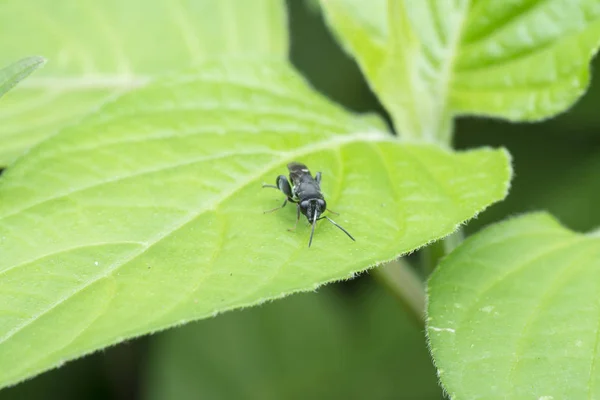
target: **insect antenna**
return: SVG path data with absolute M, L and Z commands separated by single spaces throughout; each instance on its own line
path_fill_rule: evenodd
M 313 220 L 312 226 L 311 233 L 309 241 L 308 247 L 310 247 L 312 242 L 313 237 L 316 224 L 317 218 L 317 213 L 315 209 Z
M 339 225 L 334 221 L 330 218 L 326 216 L 321 217 L 324 218 L 325 218 L 334 225 L 344 232 L 348 237 L 354 241 L 356 241 L 355 240 L 352 235 L 341 226 Z M 314 230 L 314 227 L 313 228 Z

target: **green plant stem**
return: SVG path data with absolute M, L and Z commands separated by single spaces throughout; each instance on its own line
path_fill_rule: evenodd
M 401 302 L 413 318 L 419 327 L 424 328 L 425 318 L 425 309 L 426 299 L 424 283 L 408 262 L 403 258 L 390 262 L 374 270 L 375 277 L 387 287 Z
M 443 239 L 433 243 L 420 250 L 420 265 L 424 278 L 427 278 L 433 271 L 439 263 L 441 259 L 448 254 L 464 240 L 464 233 L 461 227 L 457 231 Z
M 444 239 L 445 251 L 447 255 L 451 252 L 459 245 L 463 242 L 465 237 L 464 235 L 464 231 L 462 227 L 459 227 L 457 231 L 450 235 L 445 238 Z
M 444 239 L 432 243 L 419 251 L 419 264 L 421 271 L 421 273 L 425 279 L 431 274 L 437 265 L 440 259 L 446 254 L 445 252 Z

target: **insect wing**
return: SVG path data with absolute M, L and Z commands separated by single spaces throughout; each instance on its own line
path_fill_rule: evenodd
M 293 186 L 297 186 L 301 182 L 306 175 L 311 176 L 309 170 L 307 166 L 301 163 L 296 162 L 292 162 L 287 165 L 290 174 L 290 178 Z

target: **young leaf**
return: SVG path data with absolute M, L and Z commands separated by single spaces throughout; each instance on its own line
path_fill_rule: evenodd
M 243 62 L 214 62 L 123 96 L 90 117 L 38 146 L 6 172 L 0 183 L 0 365 L 12 365 L 0 370 L 0 384 L 10 384 L 67 360 L 127 338 L 304 290 L 312 290 L 323 283 L 345 278 L 453 232 L 458 225 L 506 195 L 511 173 L 509 158 L 504 150 L 483 149 L 456 154 L 433 145 L 403 145 L 381 129 L 382 124 L 372 119 L 355 118 L 317 95 L 285 63 Z M 310 230 L 303 216 L 295 232 L 291 232 L 297 214 L 293 204 L 271 215 L 262 213 L 283 203 L 284 195 L 277 190 L 260 188 L 263 182 L 274 182 L 277 175 L 287 174 L 286 163 L 297 160 L 324 174 L 322 186 L 334 219 L 354 235 L 355 243 L 325 220 L 318 223 L 312 248 L 307 248 Z
M 451 398 L 520 399 L 591 399 L 600 396 L 600 318 L 600 238 L 569 231 L 547 214 L 531 214 L 492 226 L 467 240 L 445 259 L 435 271 L 429 282 L 428 335 L 440 378 Z
M 189 1 L 167 0 L 84 0 L 73 3 L 48 0 L 7 0 L 2 2 L 0 16 L 0 65 L 9 63 L 25 54 L 42 54 L 50 60 L 44 69 L 26 81 L 4 98 L 0 113 L 0 165 L 7 165 L 27 149 L 66 126 L 74 123 L 83 116 L 117 95 L 145 84 L 153 78 L 217 56 L 286 58 L 288 48 L 284 0 L 254 0 L 250 2 L 231 0 L 201 0 Z
M 43 57 L 35 56 L 22 59 L 0 70 L 0 97 L 1 97 L 18 83 L 44 64 L 46 60 Z
M 588 64 L 600 45 L 600 4 L 599 0 L 503 1 L 431 1 L 377 0 L 367 3 L 357 0 L 322 0 L 322 5 L 331 26 L 347 49 L 355 56 L 372 86 L 392 116 L 396 128 L 404 137 L 448 141 L 453 115 L 475 114 L 499 117 L 517 121 L 542 119 L 564 111 L 582 95 L 589 83 Z

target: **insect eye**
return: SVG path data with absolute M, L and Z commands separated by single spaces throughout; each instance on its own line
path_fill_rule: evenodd
M 318 207 L 320 211 L 325 211 L 326 207 L 326 203 L 325 200 L 318 200 L 317 205 L 318 203 Z
M 308 209 L 309 207 L 310 202 L 305 200 L 305 201 L 300 202 L 300 208 L 304 210 Z

